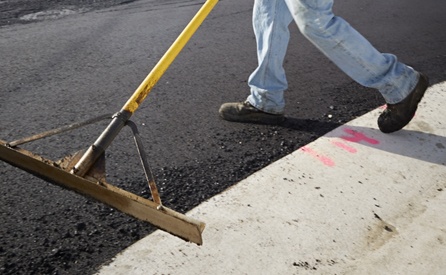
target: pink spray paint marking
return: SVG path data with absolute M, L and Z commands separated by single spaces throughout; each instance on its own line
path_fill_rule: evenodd
M 357 149 L 354 148 L 342 142 L 336 141 L 332 141 L 332 144 L 350 153 L 357 153 Z
M 347 128 L 345 128 L 344 131 L 345 132 L 351 136 L 341 136 L 342 139 L 352 142 L 358 143 L 362 141 L 375 145 L 380 143 L 378 140 L 371 138 L 368 137 L 364 134 L 354 130 Z
M 303 146 L 305 147 L 301 147 L 300 150 L 316 158 L 321 161 L 324 165 L 331 167 L 335 166 L 335 162 L 331 159 L 325 156 L 322 156 L 312 149 L 307 146 Z

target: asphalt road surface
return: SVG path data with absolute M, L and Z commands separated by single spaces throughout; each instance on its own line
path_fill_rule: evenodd
M 222 0 L 216 7 L 137 111 L 132 119 L 139 127 L 163 201 L 168 207 L 184 212 L 228 188 L 253 173 L 340 125 L 383 104 L 383 100 L 376 91 L 359 86 L 341 72 L 300 35 L 294 25 L 290 27 L 293 32 L 285 66 L 289 82 L 289 90 L 286 94 L 288 121 L 280 126 L 270 126 L 230 123 L 218 119 L 218 108 L 223 102 L 244 100 L 248 93 L 247 78 L 256 65 L 255 44 L 251 26 L 252 0 Z M 203 3 L 195 0 L 87 1 L 30 1 L 0 1 L 0 139 L 10 141 L 32 134 L 119 110 L 146 76 Z M 48 183 L 5 163 L 0 162 L 1 187 L 0 270 L 1 274 L 91 274 L 123 249 L 153 231 L 153 227 L 87 198 Z M 392 1 L 351 0 L 335 3 L 335 10 L 370 40 L 380 51 L 396 53 L 400 60 L 427 74 L 433 84 L 446 80 L 446 16 L 446 2 L 438 0 L 398 0 Z M 145 197 L 150 196 L 129 129 L 124 129 L 107 151 L 107 176 L 111 183 Z M 34 152 L 55 159 L 88 147 L 104 129 L 106 123 L 101 123 L 32 143 L 24 147 Z

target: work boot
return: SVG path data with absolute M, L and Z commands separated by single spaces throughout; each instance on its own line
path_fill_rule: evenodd
M 410 122 L 414 116 L 417 109 L 418 104 L 421 100 L 424 94 L 428 87 L 429 83 L 428 77 L 420 73 L 418 82 L 416 86 L 406 98 L 402 101 L 398 103 L 394 104 L 387 104 L 387 109 L 379 116 L 378 121 L 378 125 L 380 130 L 384 133 L 391 133 L 399 130 L 406 126 Z
M 225 120 L 235 122 L 259 123 L 260 124 L 279 124 L 285 120 L 284 114 L 273 114 L 264 112 L 254 107 L 247 101 L 243 102 L 231 103 L 224 103 L 220 108 L 219 113 L 221 117 Z

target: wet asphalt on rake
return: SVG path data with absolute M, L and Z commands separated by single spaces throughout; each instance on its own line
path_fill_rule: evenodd
M 106 115 L 83 122 L 69 125 L 18 140 L 10 142 L 0 140 L 0 159 L 10 164 L 48 181 L 95 199 L 136 218 L 150 223 L 159 228 L 183 239 L 201 245 L 203 241 L 202 234 L 205 226 L 203 222 L 191 218 L 163 206 L 155 184 L 153 176 L 150 170 L 139 133 L 135 125 L 130 118 L 148 94 L 214 7 L 219 0 L 207 0 L 167 51 L 119 112 L 113 115 Z M 119 133 L 124 126 L 129 126 L 132 130 L 137 148 L 152 196 L 153 201 L 139 196 L 106 182 L 105 175 L 105 151 Z M 22 144 L 46 137 L 75 129 L 108 118 L 112 118 L 110 123 L 97 139 L 89 148 L 57 161 L 49 160 L 17 146 Z

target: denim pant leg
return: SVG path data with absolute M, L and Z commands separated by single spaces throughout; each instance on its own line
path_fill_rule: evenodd
M 289 25 L 293 20 L 288 8 L 283 0 L 255 0 L 253 10 L 253 26 L 256 39 L 257 47 L 258 66 L 250 76 L 248 82 L 251 92 L 247 99 L 252 105 L 261 110 L 269 113 L 278 114 L 283 113 L 285 104 L 283 92 L 288 86 L 283 65 L 283 63 L 289 41 Z
M 393 104 L 401 101 L 412 91 L 418 80 L 419 74 L 410 67 L 398 62 L 394 55 L 381 53 L 374 48 L 366 39 L 341 18 L 336 16 L 332 12 L 332 8 L 334 0 L 284 0 L 288 6 L 291 13 L 302 34 L 306 37 L 343 71 L 357 82 L 365 86 L 378 89 L 387 103 Z

